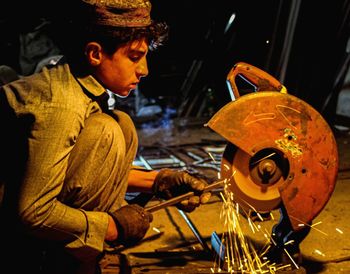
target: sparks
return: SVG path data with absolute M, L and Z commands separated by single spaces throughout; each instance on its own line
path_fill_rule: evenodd
M 275 273 L 273 269 L 276 269 L 276 265 L 264 259 L 261 253 L 257 251 L 249 238 L 245 236 L 241 216 L 243 213 L 247 217 L 242 219 L 248 222 L 248 226 L 253 233 L 262 233 L 263 237 L 269 242 L 271 241 L 267 232 L 262 232 L 260 225 L 256 225 L 253 220 L 249 216 L 251 215 L 247 211 L 234 201 L 234 194 L 229 189 L 225 183 L 223 190 L 224 191 L 219 193 L 223 202 L 222 208 L 220 213 L 220 217 L 223 221 L 225 230 L 221 237 L 221 243 L 223 246 L 223 254 L 219 254 L 212 270 L 216 273 L 223 271 L 231 273 Z M 259 213 L 255 211 L 259 219 L 263 220 Z M 225 260 L 221 260 L 224 256 Z
M 154 227 L 151 228 L 156 232 L 159 233 L 161 232 L 158 228 Z
M 338 228 L 336 228 L 336 231 L 341 234 L 343 234 L 343 231 Z
M 320 251 L 321 250 L 315 249 L 314 251 L 315 253 L 324 257 L 325 257 L 325 254 Z
M 221 173 L 219 171 L 217 174 L 217 177 L 220 181 L 221 177 Z
M 216 162 L 216 161 L 212 154 L 209 152 L 208 153 L 208 154 L 213 161 L 215 164 Z
M 298 225 L 299 227 L 302 223 L 305 226 L 309 226 L 310 228 L 323 234 L 327 236 L 328 236 L 328 234 L 324 232 L 319 229 L 318 229 L 314 227 L 322 223 L 321 221 L 318 222 L 314 224 L 310 225 L 302 222 L 302 221 L 291 215 L 289 217 L 300 222 Z
M 226 170 L 230 170 L 230 169 L 229 165 L 225 164 L 224 163 L 224 167 Z

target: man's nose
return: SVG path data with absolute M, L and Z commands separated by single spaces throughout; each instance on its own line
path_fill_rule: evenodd
M 149 72 L 148 69 L 147 60 L 146 58 L 142 58 L 142 59 L 139 63 L 136 69 L 136 72 L 138 77 L 143 77 L 147 76 Z

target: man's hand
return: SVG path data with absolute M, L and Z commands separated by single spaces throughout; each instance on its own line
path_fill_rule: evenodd
M 187 212 L 192 212 L 196 207 L 209 201 L 211 194 L 210 192 L 203 193 L 204 188 L 209 184 L 203 179 L 199 178 L 192 175 L 185 171 L 180 171 L 168 169 L 163 169 L 159 171 L 156 177 L 152 188 L 154 193 L 156 197 L 164 199 L 169 199 L 192 191 L 196 194 L 187 200 L 185 200 L 178 204 L 176 206 L 180 209 Z
M 127 247 L 134 245 L 142 239 L 146 233 L 150 226 L 150 222 L 154 219 L 152 214 L 144 210 L 144 208 L 136 204 L 124 206 L 114 212 L 109 212 L 113 219 L 117 227 L 118 231 L 118 236 L 116 241 L 113 241 L 112 245 L 122 244 Z

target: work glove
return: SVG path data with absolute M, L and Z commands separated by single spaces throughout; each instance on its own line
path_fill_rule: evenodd
M 176 203 L 176 207 L 182 210 L 187 212 L 191 212 L 200 205 L 208 202 L 211 196 L 210 192 L 203 193 L 204 188 L 209 184 L 203 179 L 192 175 L 185 171 L 173 170 L 164 168 L 160 170 L 155 179 L 152 187 L 153 193 L 156 197 L 167 200 L 180 195 L 184 194 L 188 192 L 194 192 L 194 196 L 177 204 Z
M 126 247 L 132 246 L 136 244 L 143 238 L 150 226 L 150 223 L 153 219 L 153 215 L 142 207 L 136 204 L 127 205 L 120 208 L 114 212 L 109 212 L 113 219 L 117 227 L 118 231 L 118 236 L 117 240 L 110 244 L 115 245 L 121 244 Z

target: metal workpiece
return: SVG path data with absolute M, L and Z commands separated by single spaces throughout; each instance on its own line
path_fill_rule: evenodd
M 162 209 L 166 207 L 180 203 L 180 202 L 190 198 L 191 197 L 195 195 L 195 193 L 193 192 L 189 192 L 182 195 L 180 195 L 170 199 L 151 206 L 144 208 L 149 212 L 153 212 Z M 207 186 L 203 191 L 203 193 L 211 191 L 219 188 L 222 187 L 225 181 L 224 180 L 220 180 Z

